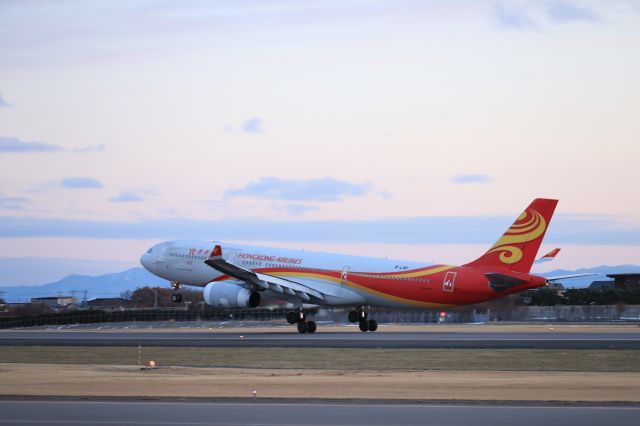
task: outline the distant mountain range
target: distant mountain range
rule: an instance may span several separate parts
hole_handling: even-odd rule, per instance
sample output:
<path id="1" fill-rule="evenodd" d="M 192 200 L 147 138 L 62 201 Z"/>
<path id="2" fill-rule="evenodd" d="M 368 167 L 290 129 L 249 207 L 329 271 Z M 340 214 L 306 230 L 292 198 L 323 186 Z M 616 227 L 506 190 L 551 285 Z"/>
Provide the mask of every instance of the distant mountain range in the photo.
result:
<path id="1" fill-rule="evenodd" d="M 169 287 L 168 281 L 159 278 L 142 268 L 133 268 L 122 272 L 106 274 L 97 276 L 79 275 L 71 275 L 52 283 L 40 285 L 0 287 L 1 296 L 8 302 L 27 302 L 33 297 L 40 297 L 75 294 L 80 300 L 84 297 L 83 291 L 87 290 L 87 300 L 105 297 L 117 297 L 122 293 L 128 290 L 134 290 L 139 287 L 154 286 Z M 589 286 L 593 281 L 610 280 L 605 275 L 615 273 L 640 272 L 640 266 L 632 265 L 621 265 L 619 266 L 602 266 L 573 270 L 556 270 L 539 274 L 546 277 L 586 273 L 596 273 L 597 275 L 567 280 L 562 282 L 565 287 L 583 288 Z"/>
<path id="2" fill-rule="evenodd" d="M 126 290 L 134 290 L 139 287 L 150 286 L 158 286 L 169 287 L 169 282 L 158 277 L 141 268 L 133 268 L 122 272 L 105 274 L 97 276 L 81 275 L 70 275 L 58 281 L 44 285 L 0 287 L 0 291 L 6 302 L 27 302 L 33 297 L 41 297 L 73 294 L 81 300 L 84 296 L 83 291 L 87 290 L 87 300 L 108 297 L 117 297 Z"/>

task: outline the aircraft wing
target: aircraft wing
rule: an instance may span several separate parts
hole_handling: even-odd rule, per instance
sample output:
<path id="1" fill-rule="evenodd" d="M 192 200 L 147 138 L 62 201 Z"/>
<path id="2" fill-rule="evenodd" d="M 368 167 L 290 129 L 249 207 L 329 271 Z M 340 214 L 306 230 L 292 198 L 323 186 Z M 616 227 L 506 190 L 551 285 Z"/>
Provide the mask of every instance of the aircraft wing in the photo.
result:
<path id="1" fill-rule="evenodd" d="M 579 274 L 575 274 L 558 276 L 550 277 L 546 277 L 547 281 L 557 281 L 567 279 L 582 277 L 589 276 L 600 275 L 597 273 L 583 273 Z"/>
<path id="2" fill-rule="evenodd" d="M 282 295 L 285 300 L 297 299 L 307 303 L 318 304 L 323 303 L 325 299 L 322 293 L 302 284 L 286 279 L 256 272 L 239 266 L 225 260 L 222 256 L 222 251 L 221 246 L 216 245 L 210 256 L 204 261 L 207 265 L 229 276 L 245 282 L 251 289 L 262 290 L 271 290 Z"/>

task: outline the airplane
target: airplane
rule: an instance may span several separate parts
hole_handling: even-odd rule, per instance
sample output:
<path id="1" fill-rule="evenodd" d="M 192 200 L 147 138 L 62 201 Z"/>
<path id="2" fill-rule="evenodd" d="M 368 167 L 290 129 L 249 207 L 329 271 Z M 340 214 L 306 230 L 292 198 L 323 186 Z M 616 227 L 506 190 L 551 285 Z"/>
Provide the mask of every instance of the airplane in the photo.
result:
<path id="1" fill-rule="evenodd" d="M 584 275 L 569 275 L 547 278 L 529 273 L 547 230 L 558 200 L 538 198 L 534 200 L 490 249 L 476 260 L 460 266 L 445 265 L 386 259 L 234 244 L 227 244 L 215 241 L 200 241 L 180 240 L 163 242 L 150 247 L 139 261 L 150 272 L 169 281 L 175 292 L 171 299 L 177 303 L 182 301 L 180 290 L 182 285 L 203 287 L 204 303 L 221 308 L 254 308 L 259 306 L 264 295 L 292 303 L 293 309 L 286 314 L 287 323 L 296 325 L 299 333 L 315 333 L 317 324 L 307 317 L 305 310 L 309 305 L 340 307 L 352 307 L 348 314 L 348 321 L 359 324 L 360 331 L 375 331 L 378 327 L 377 320 L 368 317 L 372 307 L 397 308 L 446 308 L 483 302 L 531 289 L 543 287 L 550 282 Z M 556 249 L 542 258 L 553 258 L 560 249 Z"/>

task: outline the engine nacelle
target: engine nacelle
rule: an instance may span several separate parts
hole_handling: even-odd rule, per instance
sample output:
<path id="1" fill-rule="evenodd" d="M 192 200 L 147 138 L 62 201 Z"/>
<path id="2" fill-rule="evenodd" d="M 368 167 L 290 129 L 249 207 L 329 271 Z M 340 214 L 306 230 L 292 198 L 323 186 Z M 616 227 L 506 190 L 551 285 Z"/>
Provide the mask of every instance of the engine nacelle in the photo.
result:
<path id="1" fill-rule="evenodd" d="M 260 303 L 261 298 L 259 293 L 254 291 L 249 290 L 236 284 L 225 282 L 208 283 L 203 290 L 203 296 L 205 303 L 213 306 L 227 308 L 252 308 L 257 307 Z"/>

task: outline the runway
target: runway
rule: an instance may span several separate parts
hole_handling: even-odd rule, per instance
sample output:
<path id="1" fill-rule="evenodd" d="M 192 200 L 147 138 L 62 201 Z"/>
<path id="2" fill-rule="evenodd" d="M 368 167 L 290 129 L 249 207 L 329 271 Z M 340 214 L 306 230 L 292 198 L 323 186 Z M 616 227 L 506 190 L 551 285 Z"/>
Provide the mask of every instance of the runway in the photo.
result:
<path id="1" fill-rule="evenodd" d="M 617 426 L 636 425 L 640 416 L 640 407 L 543 406 L 483 405 L 444 405 L 334 404 L 215 403 L 197 402 L 77 401 L 5 400 L 0 402 L 0 425 L 57 425 L 61 424 L 140 425 L 313 425 L 417 425 L 432 424 L 445 426 L 454 425 L 496 426 L 501 425 L 537 426 L 542 424 L 585 425 L 613 424 Z"/>
<path id="2" fill-rule="evenodd" d="M 236 334 L 228 332 L 194 332 L 96 331 L 0 331 L 0 345 L 9 346 L 142 346 L 168 347 L 286 347 L 297 348 L 301 347 L 320 348 L 422 348 L 463 349 L 640 349 L 640 332 L 607 333 L 595 332 L 586 333 L 498 332 L 467 333 L 463 332 L 386 332 L 364 333 L 355 331 L 351 333 L 339 332 L 319 332 L 315 334 L 300 334 L 292 330 L 280 332 L 246 332 Z"/>

